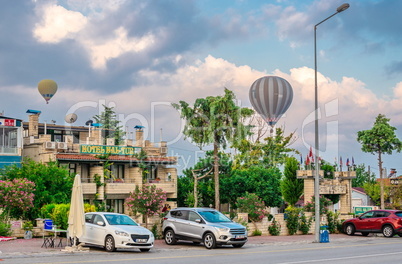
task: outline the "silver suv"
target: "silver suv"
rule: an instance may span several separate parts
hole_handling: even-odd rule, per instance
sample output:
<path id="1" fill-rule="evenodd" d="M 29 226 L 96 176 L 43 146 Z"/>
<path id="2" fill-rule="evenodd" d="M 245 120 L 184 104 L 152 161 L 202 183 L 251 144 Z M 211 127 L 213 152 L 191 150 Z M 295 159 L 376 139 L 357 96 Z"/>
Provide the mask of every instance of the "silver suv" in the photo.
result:
<path id="1" fill-rule="evenodd" d="M 218 245 L 231 245 L 236 248 L 242 247 L 247 241 L 247 231 L 246 227 L 232 221 L 227 217 L 225 215 L 214 209 L 206 208 L 177 208 L 169 211 L 169 212 L 164 218 L 162 228 L 166 244 L 171 245 L 175 244 L 179 240 L 185 240 L 192 241 L 195 243 L 203 243 L 208 250 L 214 248 Z"/>

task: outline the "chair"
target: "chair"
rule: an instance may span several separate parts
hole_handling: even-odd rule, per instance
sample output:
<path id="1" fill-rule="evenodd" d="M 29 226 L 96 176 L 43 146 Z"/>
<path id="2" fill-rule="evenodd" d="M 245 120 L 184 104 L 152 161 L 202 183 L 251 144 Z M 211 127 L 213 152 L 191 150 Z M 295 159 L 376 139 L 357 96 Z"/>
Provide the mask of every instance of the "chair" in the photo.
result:
<path id="1" fill-rule="evenodd" d="M 46 233 L 54 230 L 54 228 L 53 221 L 50 219 L 46 219 L 44 220 L 43 233 L 43 243 L 41 247 L 54 247 L 54 236 L 52 235 L 46 235 Z"/>

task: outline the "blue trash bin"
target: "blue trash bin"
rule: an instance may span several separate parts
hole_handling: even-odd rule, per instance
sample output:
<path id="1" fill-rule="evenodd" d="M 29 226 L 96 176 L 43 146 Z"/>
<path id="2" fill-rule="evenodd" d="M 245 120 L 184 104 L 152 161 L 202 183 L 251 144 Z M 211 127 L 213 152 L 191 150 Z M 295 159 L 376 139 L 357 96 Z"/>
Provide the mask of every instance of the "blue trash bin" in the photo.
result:
<path id="1" fill-rule="evenodd" d="M 45 219 L 44 222 L 44 229 L 47 230 L 52 230 L 53 228 L 53 221 L 50 219 Z"/>
<path id="2" fill-rule="evenodd" d="M 327 230 L 328 226 L 321 226 L 320 229 L 320 243 L 328 243 L 329 241 L 329 231 Z"/>

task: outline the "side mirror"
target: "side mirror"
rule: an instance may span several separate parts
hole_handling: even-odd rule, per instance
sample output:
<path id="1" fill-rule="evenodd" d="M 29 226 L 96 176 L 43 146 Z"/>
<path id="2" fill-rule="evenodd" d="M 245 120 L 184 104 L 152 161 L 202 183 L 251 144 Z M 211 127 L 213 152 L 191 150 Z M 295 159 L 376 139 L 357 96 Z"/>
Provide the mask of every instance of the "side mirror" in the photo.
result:
<path id="1" fill-rule="evenodd" d="M 106 224 L 102 221 L 98 221 L 96 224 L 100 226 L 104 226 Z"/>
<path id="2" fill-rule="evenodd" d="M 195 222 L 200 223 L 203 221 L 200 219 L 196 219 Z"/>

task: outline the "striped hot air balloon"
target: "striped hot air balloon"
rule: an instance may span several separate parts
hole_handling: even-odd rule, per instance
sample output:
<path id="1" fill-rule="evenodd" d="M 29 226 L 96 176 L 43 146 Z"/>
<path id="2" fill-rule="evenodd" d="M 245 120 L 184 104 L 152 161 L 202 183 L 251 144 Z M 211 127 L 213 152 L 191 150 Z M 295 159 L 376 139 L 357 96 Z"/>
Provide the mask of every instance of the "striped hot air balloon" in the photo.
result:
<path id="1" fill-rule="evenodd" d="M 45 80 L 41 80 L 38 84 L 38 90 L 47 103 L 53 97 L 56 92 L 58 87 L 56 82 L 52 80 L 46 79 Z"/>
<path id="2" fill-rule="evenodd" d="M 270 126 L 274 126 L 280 118 L 287 110 L 291 104 L 293 99 L 293 91 L 291 85 L 284 79 L 280 77 L 274 76 L 266 76 L 256 80 L 250 87 L 249 96 L 250 101 L 253 107 L 263 118 Z"/>

